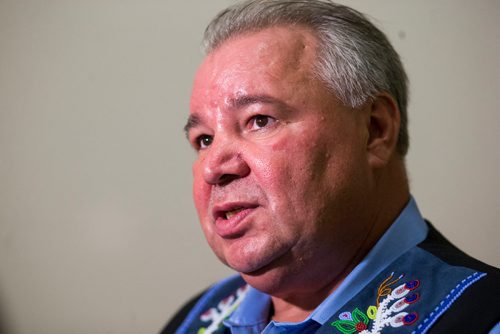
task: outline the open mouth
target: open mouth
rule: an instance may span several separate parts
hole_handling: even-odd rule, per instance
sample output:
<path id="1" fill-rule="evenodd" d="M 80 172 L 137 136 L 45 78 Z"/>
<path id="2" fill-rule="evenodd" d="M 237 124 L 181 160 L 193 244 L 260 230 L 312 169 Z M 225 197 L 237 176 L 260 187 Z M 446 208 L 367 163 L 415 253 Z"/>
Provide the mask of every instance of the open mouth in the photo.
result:
<path id="1" fill-rule="evenodd" d="M 235 204 L 226 205 L 215 208 L 213 217 L 214 216 L 215 220 L 219 219 L 226 220 L 232 220 L 238 216 L 242 217 L 245 213 L 249 213 L 259 205 L 252 204 L 246 204 L 237 203 L 239 204 L 233 203 Z"/>
<path id="2" fill-rule="evenodd" d="M 237 203 L 234 202 L 230 203 L 225 203 L 214 208 L 214 224 L 216 233 L 221 237 L 226 239 L 237 238 L 245 234 L 245 233 L 251 224 L 252 219 L 247 219 L 254 211 L 258 206 L 258 204 L 250 203 L 243 203 L 241 202 Z"/>

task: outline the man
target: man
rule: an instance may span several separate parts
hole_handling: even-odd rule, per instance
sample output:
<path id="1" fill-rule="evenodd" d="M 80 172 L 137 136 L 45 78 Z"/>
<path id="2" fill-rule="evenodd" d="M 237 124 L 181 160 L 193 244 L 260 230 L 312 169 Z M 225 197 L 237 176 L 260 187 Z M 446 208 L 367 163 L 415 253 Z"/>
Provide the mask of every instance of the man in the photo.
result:
<path id="1" fill-rule="evenodd" d="M 240 274 L 218 283 L 187 304 L 164 329 L 164 333 L 427 333 L 500 333 L 500 274 L 498 270 L 470 258 L 451 245 L 429 224 L 423 220 L 409 191 L 404 159 L 408 149 L 407 116 L 407 78 L 398 56 L 384 35 L 361 14 L 349 8 L 320 0 L 257 0 L 235 5 L 220 13 L 208 26 L 205 36 L 206 57 L 195 78 L 186 130 L 189 141 L 198 153 L 193 166 L 195 204 L 207 241 L 219 259 Z"/>

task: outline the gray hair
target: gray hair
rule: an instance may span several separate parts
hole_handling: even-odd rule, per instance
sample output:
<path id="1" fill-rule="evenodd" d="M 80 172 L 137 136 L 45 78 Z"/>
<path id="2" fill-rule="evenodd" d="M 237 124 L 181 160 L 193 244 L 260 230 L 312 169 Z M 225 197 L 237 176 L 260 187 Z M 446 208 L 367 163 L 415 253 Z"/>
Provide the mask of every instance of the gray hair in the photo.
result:
<path id="1" fill-rule="evenodd" d="M 397 102 L 401 116 L 401 126 L 397 146 L 398 153 L 403 156 L 407 153 L 409 144 L 407 121 L 408 80 L 399 56 L 383 33 L 362 14 L 354 9 L 325 0 L 249 0 L 229 7 L 218 14 L 206 28 L 203 43 L 205 53 L 210 53 L 230 38 L 246 32 L 254 32 L 274 26 L 283 25 L 299 25 L 312 29 L 319 41 L 318 56 L 315 73 L 337 97 L 342 103 L 353 108 L 357 108 L 381 92 L 388 92 Z"/>

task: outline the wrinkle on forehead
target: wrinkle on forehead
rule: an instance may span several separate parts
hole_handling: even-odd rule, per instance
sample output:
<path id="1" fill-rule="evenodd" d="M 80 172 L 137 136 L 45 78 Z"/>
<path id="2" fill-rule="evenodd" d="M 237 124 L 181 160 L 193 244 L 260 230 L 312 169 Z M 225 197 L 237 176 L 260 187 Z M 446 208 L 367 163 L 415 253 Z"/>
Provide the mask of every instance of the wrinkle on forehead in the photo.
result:
<path id="1" fill-rule="evenodd" d="M 223 44 L 211 54 L 206 59 L 214 58 L 215 71 L 220 73 L 226 66 L 229 59 L 238 59 L 242 68 L 246 68 L 246 65 L 255 65 L 254 70 L 264 70 L 275 75 L 280 75 L 297 71 L 302 71 L 309 68 L 315 55 L 315 49 L 317 41 L 313 34 L 308 30 L 302 27 L 284 26 L 268 28 L 257 32 L 251 32 L 239 35 Z M 246 54 L 246 58 L 242 53 L 243 49 Z M 234 67 L 230 70 L 239 70 Z"/>
<path id="2" fill-rule="evenodd" d="M 313 34 L 307 29 L 300 27 L 284 26 L 282 27 L 275 27 L 266 29 L 256 33 L 251 33 L 246 36 L 249 43 L 253 38 L 255 41 L 254 56 L 267 74 L 273 77 L 279 77 L 288 76 L 294 73 L 302 73 L 310 70 L 316 56 L 315 51 L 317 41 Z"/>

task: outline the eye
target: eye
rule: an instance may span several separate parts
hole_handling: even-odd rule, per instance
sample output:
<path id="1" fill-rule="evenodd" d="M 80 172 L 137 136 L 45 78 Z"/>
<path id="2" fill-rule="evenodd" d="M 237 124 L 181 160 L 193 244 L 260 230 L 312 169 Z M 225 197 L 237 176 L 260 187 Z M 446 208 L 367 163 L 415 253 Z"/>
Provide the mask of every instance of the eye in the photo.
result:
<path id="1" fill-rule="evenodd" d="M 213 137 L 209 135 L 201 135 L 196 138 L 196 144 L 199 149 L 204 149 L 211 145 L 212 141 L 213 141 Z"/>
<path id="2" fill-rule="evenodd" d="M 249 125 L 251 130 L 256 130 L 273 125 L 276 121 L 277 120 L 272 117 L 264 115 L 256 115 L 250 119 Z"/>

